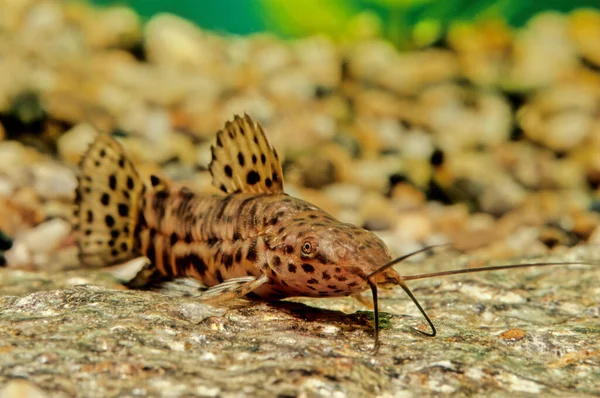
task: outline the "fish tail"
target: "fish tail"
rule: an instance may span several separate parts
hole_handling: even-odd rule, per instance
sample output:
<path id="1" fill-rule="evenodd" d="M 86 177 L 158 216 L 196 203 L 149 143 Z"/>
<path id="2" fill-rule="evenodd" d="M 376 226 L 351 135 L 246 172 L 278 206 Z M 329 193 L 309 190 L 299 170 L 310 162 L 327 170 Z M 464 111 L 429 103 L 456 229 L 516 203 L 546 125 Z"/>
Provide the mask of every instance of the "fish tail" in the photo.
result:
<path id="1" fill-rule="evenodd" d="M 75 195 L 74 230 L 78 232 L 77 241 L 81 263 L 90 267 L 102 267 L 124 262 L 140 255 L 140 244 L 135 231 L 140 219 L 141 203 L 145 187 L 131 161 L 127 158 L 121 145 L 109 135 L 100 134 L 84 155 L 80 164 L 80 173 Z"/>

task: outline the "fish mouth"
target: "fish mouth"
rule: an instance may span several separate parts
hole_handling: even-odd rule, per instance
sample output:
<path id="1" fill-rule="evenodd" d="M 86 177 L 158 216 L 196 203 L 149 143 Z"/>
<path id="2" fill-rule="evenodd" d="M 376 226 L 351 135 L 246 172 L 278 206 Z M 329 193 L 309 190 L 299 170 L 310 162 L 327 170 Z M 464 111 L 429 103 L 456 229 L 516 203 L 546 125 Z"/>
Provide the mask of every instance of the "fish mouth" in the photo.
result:
<path id="1" fill-rule="evenodd" d="M 388 262 L 381 266 L 377 269 L 364 277 L 371 289 L 373 300 L 374 315 L 375 323 L 374 327 L 375 333 L 375 345 L 374 350 L 376 351 L 379 346 L 379 319 L 378 296 L 378 284 L 376 278 L 378 275 L 384 276 L 396 274 L 395 285 L 399 285 L 409 297 L 418 309 L 430 327 L 431 332 L 425 332 L 418 329 L 413 329 L 422 334 L 433 338 L 437 333 L 435 326 L 410 289 L 400 275 L 396 272 L 391 273 L 390 268 L 408 258 L 420 253 L 442 246 L 450 246 L 449 244 L 442 245 L 428 246 L 421 249 L 399 257 Z M 387 280 L 383 282 L 385 284 Z"/>

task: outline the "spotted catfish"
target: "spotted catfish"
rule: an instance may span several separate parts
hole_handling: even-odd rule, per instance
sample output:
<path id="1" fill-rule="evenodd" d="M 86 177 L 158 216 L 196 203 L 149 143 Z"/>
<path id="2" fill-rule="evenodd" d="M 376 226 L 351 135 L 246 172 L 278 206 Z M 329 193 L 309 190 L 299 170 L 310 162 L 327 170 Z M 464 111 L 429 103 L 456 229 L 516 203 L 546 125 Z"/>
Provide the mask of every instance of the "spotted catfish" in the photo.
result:
<path id="1" fill-rule="evenodd" d="M 431 336 L 436 334 L 434 326 L 410 291 L 402 277 L 390 267 L 410 255 L 392 261 L 387 247 L 374 233 L 338 220 L 312 204 L 285 194 L 281 164 L 276 150 L 270 146 L 260 125 L 246 115 L 227 122 L 224 129 L 217 134 L 210 167 L 214 185 L 223 191 L 224 195 L 202 194 L 152 176 L 145 185 L 119 143 L 108 135 L 99 135 L 82 159 L 76 198 L 75 216 L 81 263 L 91 267 L 101 267 L 144 256 L 150 261 L 128 285 L 132 287 L 141 287 L 162 278 L 193 277 L 210 287 L 202 296 L 202 300 L 216 302 L 244 296 L 272 300 L 295 296 L 327 297 L 356 295 L 370 288 L 373 293 L 376 339 L 378 334 L 377 284 L 392 284 L 401 286 L 417 306 L 431 327 Z M 428 275 L 411 277 L 418 279 Z"/>
<path id="2" fill-rule="evenodd" d="M 204 296 L 214 299 L 250 294 L 265 299 L 276 299 L 293 296 L 344 296 L 364 291 L 366 286 L 365 276 L 390 260 L 390 254 L 383 242 L 373 233 L 353 225 L 340 222 L 318 207 L 284 193 L 281 163 L 275 149 L 269 146 L 262 128 L 247 115 L 226 124 L 225 128 L 217 134 L 210 166 L 214 184 L 227 195 L 200 194 L 152 176 L 148 185 L 144 185 L 119 143 L 107 135 L 99 135 L 83 158 L 77 191 L 77 214 L 81 263 L 90 266 L 102 266 L 122 262 L 141 255 L 146 256 L 151 263 L 138 278 L 141 285 L 150 274 L 168 277 L 194 277 L 208 286 L 220 286 Z M 395 271 L 389 270 L 378 278 L 379 282 L 390 281 L 400 283 L 401 279 Z"/>

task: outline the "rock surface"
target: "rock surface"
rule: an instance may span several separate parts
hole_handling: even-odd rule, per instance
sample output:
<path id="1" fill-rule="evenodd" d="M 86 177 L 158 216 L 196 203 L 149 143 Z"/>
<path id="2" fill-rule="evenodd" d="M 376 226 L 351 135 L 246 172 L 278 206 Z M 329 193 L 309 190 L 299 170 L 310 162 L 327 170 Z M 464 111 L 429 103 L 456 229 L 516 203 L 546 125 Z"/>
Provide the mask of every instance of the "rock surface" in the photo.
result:
<path id="1" fill-rule="evenodd" d="M 224 307 L 207 306 L 189 297 L 175 297 L 168 292 L 128 291 L 102 271 L 78 270 L 50 273 L 0 269 L 0 386 L 7 386 L 7 392 L 26 387 L 39 395 L 39 389 L 54 397 L 87 396 L 185 396 L 218 397 L 260 396 L 298 397 L 419 396 L 437 394 L 520 396 L 529 394 L 594 396 L 600 393 L 600 343 L 599 266 L 555 266 L 546 268 L 462 276 L 408 282 L 438 328 L 438 336 L 430 339 L 415 332 L 411 326 L 424 330 L 424 322 L 399 288 L 381 293 L 382 327 L 380 350 L 373 355 L 372 314 L 350 299 L 299 299 L 271 304 L 240 301 Z M 446 253 L 402 266 L 405 275 L 461 267 L 470 259 Z M 578 247 L 550 260 L 600 259 L 598 247 Z M 25 378 L 33 385 L 8 385 L 15 378 Z"/>

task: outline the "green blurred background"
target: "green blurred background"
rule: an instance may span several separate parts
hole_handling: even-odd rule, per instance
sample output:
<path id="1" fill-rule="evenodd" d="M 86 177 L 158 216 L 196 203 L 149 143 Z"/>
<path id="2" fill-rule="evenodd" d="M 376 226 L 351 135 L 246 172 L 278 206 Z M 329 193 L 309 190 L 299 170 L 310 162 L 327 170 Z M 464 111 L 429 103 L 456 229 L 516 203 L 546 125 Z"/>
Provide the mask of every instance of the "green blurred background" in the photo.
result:
<path id="1" fill-rule="evenodd" d="M 339 39 L 350 36 L 352 32 L 370 30 L 368 34 L 383 35 L 399 45 L 429 45 L 444 35 L 449 24 L 454 21 L 470 21 L 483 18 L 501 18 L 514 27 L 522 26 L 530 18 L 541 11 L 550 10 L 565 12 L 584 7 L 600 8 L 600 0 L 553 0 L 537 1 L 515 0 L 240 0 L 92 0 L 98 5 L 127 5 L 133 7 L 144 19 L 160 12 L 167 12 L 179 15 L 195 22 L 202 27 L 214 31 L 241 34 L 269 31 L 284 37 L 295 37 L 319 32 L 329 34 Z"/>

